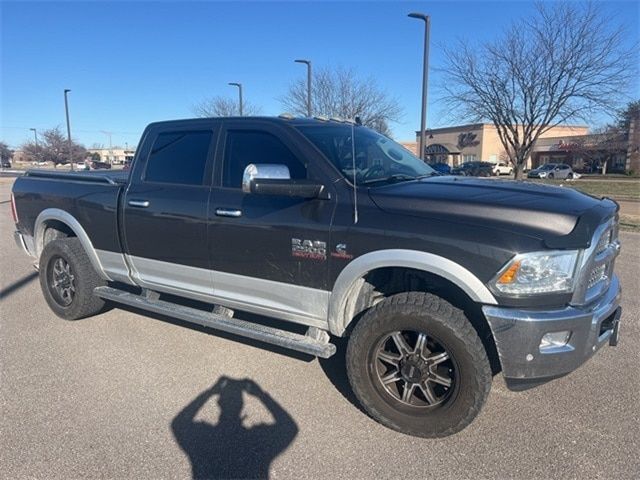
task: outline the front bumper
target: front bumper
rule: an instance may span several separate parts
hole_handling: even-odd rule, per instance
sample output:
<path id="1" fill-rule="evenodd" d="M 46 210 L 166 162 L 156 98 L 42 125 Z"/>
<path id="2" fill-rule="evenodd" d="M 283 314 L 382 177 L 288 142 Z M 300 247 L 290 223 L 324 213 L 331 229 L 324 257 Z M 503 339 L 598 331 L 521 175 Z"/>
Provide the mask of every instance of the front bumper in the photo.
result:
<path id="1" fill-rule="evenodd" d="M 621 312 L 620 303 L 621 290 L 618 278 L 614 275 L 606 292 L 597 300 L 585 307 L 575 307 L 569 306 L 562 309 L 550 311 L 529 310 L 484 306 L 482 311 L 490 325 L 494 337 L 504 376 L 508 386 L 513 389 L 521 389 L 536 385 L 571 372 L 585 362 L 609 341 L 614 346 L 617 342 L 618 324 Z M 566 345 L 540 350 L 540 344 L 543 336 L 548 332 L 571 331 L 569 339 Z"/>

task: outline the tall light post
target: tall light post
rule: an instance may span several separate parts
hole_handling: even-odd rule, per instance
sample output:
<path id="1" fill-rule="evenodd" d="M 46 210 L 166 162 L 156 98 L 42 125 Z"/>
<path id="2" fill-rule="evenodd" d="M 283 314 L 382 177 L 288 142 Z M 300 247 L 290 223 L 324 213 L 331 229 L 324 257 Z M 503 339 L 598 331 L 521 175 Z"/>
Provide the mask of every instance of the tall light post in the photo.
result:
<path id="1" fill-rule="evenodd" d="M 64 94 L 66 118 L 68 140 L 68 150 L 69 158 L 71 165 L 71 170 L 74 171 L 74 165 L 72 153 L 72 142 L 71 137 L 70 122 L 68 104 L 68 93 L 72 90 L 68 89 L 64 89 Z"/>
<path id="2" fill-rule="evenodd" d="M 239 115 L 243 117 L 243 101 L 242 84 L 240 83 L 231 82 L 227 84 L 229 85 L 238 87 L 239 93 Z"/>
<path id="3" fill-rule="evenodd" d="M 307 64 L 307 116 L 312 118 L 312 72 L 311 61 L 304 59 L 297 59 L 293 61 L 296 63 Z"/>
<path id="4" fill-rule="evenodd" d="M 34 132 L 35 145 L 35 149 L 36 161 L 38 161 L 39 153 L 38 140 L 37 133 L 37 129 L 35 128 L 29 128 L 31 129 L 29 130 Z"/>
<path id="5" fill-rule="evenodd" d="M 428 70 L 429 56 L 430 21 L 430 16 L 420 13 L 409 13 L 409 17 L 423 20 L 425 24 L 424 51 L 423 62 L 423 74 L 422 97 L 422 104 L 420 136 L 420 153 L 419 157 L 424 161 L 425 139 L 426 132 L 427 102 Z"/>
<path id="6" fill-rule="evenodd" d="M 107 158 L 108 163 L 111 164 L 113 163 L 112 158 L 113 158 L 112 145 L 112 132 L 101 130 L 100 132 L 108 136 L 109 140 L 109 149 L 108 153 Z"/>
<path id="7" fill-rule="evenodd" d="M 112 138 L 113 132 L 112 132 L 101 130 L 100 132 L 106 135 L 109 139 L 109 149 L 112 149 Z"/>

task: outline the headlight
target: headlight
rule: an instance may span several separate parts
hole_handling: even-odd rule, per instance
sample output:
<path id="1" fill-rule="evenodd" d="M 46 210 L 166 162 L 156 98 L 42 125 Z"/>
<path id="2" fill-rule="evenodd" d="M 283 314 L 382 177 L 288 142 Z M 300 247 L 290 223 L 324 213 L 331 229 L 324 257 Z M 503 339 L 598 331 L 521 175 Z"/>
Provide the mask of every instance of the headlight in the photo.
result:
<path id="1" fill-rule="evenodd" d="M 510 296 L 532 295 L 550 293 L 564 293 L 573 291 L 576 267 L 579 255 L 578 249 L 571 251 L 558 251 L 534 252 L 515 256 L 498 274 L 491 284 L 492 289 L 498 293 Z"/>
<path id="2" fill-rule="evenodd" d="M 545 178 L 547 176 L 547 172 L 541 171 L 542 172 L 538 172 L 538 176 L 541 178 Z"/>

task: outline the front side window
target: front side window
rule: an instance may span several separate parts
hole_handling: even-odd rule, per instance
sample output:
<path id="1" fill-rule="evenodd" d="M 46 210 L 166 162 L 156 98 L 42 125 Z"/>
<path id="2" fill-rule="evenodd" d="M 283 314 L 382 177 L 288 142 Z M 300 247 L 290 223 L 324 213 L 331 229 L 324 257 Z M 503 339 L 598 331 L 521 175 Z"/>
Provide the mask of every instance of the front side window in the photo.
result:
<path id="1" fill-rule="evenodd" d="M 191 185 L 202 185 L 204 178 L 206 164 L 212 137 L 212 131 L 191 131 L 189 132 L 167 132 L 159 134 L 154 143 L 148 159 L 144 180 L 150 182 Z"/>
<path id="2" fill-rule="evenodd" d="M 246 167 L 250 164 L 273 164 L 284 165 L 288 167 L 291 179 L 307 179 L 307 168 L 291 151 L 282 141 L 275 136 L 267 132 L 247 130 L 229 130 L 226 136 L 223 169 L 223 187 L 241 188 L 243 174 Z"/>
<path id="3" fill-rule="evenodd" d="M 296 128 L 321 151 L 329 161 L 335 165 L 345 178 L 352 182 L 355 177 L 357 183 L 371 185 L 387 183 L 393 181 L 411 180 L 423 176 L 438 175 L 433 169 L 406 149 L 390 139 L 367 128 L 359 126 L 324 124 L 326 125 L 302 126 Z M 352 137 L 356 140 L 352 144 Z M 355 162 L 353 154 L 355 150 Z"/>

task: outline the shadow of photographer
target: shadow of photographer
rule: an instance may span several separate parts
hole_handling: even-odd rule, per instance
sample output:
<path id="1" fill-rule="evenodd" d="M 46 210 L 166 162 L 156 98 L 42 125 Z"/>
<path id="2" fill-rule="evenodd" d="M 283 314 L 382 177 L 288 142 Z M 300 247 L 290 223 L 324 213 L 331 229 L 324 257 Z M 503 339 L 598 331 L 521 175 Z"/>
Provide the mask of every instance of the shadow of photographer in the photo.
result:
<path id="1" fill-rule="evenodd" d="M 181 411 L 172 421 L 171 426 L 175 439 L 190 459 L 193 479 L 230 478 L 268 478 L 270 465 L 275 458 L 288 447 L 298 433 L 297 425 L 291 416 L 266 392 L 253 381 L 248 379 L 241 380 L 221 377 L 214 385 L 200 394 Z M 249 427 L 242 424 L 245 418 L 241 413 L 244 405 L 243 391 L 252 396 L 262 403 L 274 418 L 274 424 L 263 423 Z M 217 394 L 220 413 L 217 424 L 195 420 L 196 416 L 209 400 Z"/>

